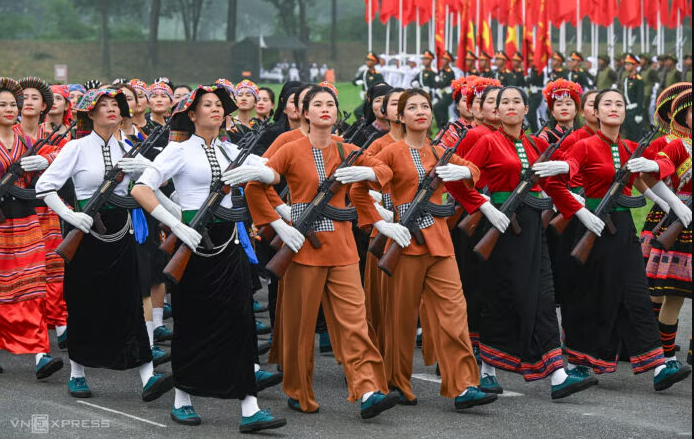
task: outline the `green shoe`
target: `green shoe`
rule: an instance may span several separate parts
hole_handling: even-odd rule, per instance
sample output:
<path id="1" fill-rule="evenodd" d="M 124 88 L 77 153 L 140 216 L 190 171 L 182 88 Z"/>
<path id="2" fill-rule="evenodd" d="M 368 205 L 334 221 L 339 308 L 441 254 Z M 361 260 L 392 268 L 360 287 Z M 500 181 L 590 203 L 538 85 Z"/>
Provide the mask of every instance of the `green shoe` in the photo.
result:
<path id="1" fill-rule="evenodd" d="M 662 391 L 668 389 L 678 382 L 682 381 L 688 377 L 691 373 L 691 368 L 677 360 L 671 360 L 666 363 L 666 368 L 664 369 L 654 377 L 654 389 L 657 391 Z"/>
<path id="2" fill-rule="evenodd" d="M 169 303 L 165 303 L 163 307 L 163 319 L 166 320 L 170 319 L 172 316 L 172 308 L 170 304 Z"/>
<path id="3" fill-rule="evenodd" d="M 196 426 L 201 424 L 201 419 L 194 410 L 193 406 L 187 405 L 188 406 L 183 406 L 177 409 L 175 408 L 172 410 L 170 415 L 172 420 L 180 424 L 192 426 Z"/>
<path id="4" fill-rule="evenodd" d="M 272 329 L 269 325 L 265 325 L 265 324 L 257 320 L 256 321 L 256 331 L 257 335 L 266 335 L 271 333 Z"/>
<path id="5" fill-rule="evenodd" d="M 81 377 L 79 378 L 71 378 L 68 383 L 68 387 L 69 393 L 72 397 L 81 398 L 89 398 L 92 396 L 92 392 L 88 386 L 85 377 Z"/>
<path id="6" fill-rule="evenodd" d="M 386 395 L 379 391 L 370 396 L 366 401 L 361 403 L 361 415 L 362 419 L 370 419 L 375 417 L 387 410 L 391 409 L 397 405 L 400 400 L 400 396 L 398 392 L 391 392 Z"/>
<path id="7" fill-rule="evenodd" d="M 173 378 L 171 374 L 164 375 L 155 373 L 148 381 L 146 385 L 143 387 L 142 400 L 146 402 L 150 402 L 156 400 L 164 394 L 173 389 Z"/>
<path id="8" fill-rule="evenodd" d="M 167 352 L 160 348 L 160 347 L 156 345 L 151 348 L 153 360 L 153 366 L 156 367 L 167 362 L 171 361 L 171 355 Z"/>
<path id="9" fill-rule="evenodd" d="M 159 342 L 168 341 L 172 340 L 173 336 L 173 332 L 170 330 L 164 325 L 155 328 L 153 335 L 154 335 L 154 341 Z"/>
<path id="10" fill-rule="evenodd" d="M 463 410 L 477 406 L 489 404 L 495 402 L 498 398 L 497 394 L 483 392 L 483 391 L 476 387 L 468 387 L 466 393 L 463 395 L 455 398 L 455 410 Z"/>
<path id="11" fill-rule="evenodd" d="M 273 429 L 277 429 L 286 426 L 287 422 L 284 418 L 272 416 L 269 410 L 261 410 L 251 417 L 242 417 L 242 421 L 239 430 L 242 433 L 250 433 Z"/>
<path id="12" fill-rule="evenodd" d="M 297 400 L 289 397 L 288 402 L 288 407 L 293 410 L 301 413 L 308 414 L 318 414 L 320 409 L 316 409 L 316 410 L 312 412 L 304 411 L 301 409 L 300 402 Z"/>
<path id="13" fill-rule="evenodd" d="M 282 383 L 283 379 L 283 372 L 274 373 L 270 373 L 262 370 L 255 373 L 256 387 L 258 392 L 262 391 L 270 387 L 272 387 Z"/>
<path id="14" fill-rule="evenodd" d="M 496 376 L 485 375 L 480 381 L 480 386 L 479 384 L 478 389 L 486 393 L 503 394 L 503 389 L 500 385 L 496 377 Z"/>
<path id="15" fill-rule="evenodd" d="M 253 313 L 257 314 L 266 312 L 269 310 L 268 306 L 264 305 L 257 301 L 253 301 Z"/>
<path id="16" fill-rule="evenodd" d="M 36 379 L 44 379 L 49 377 L 56 372 L 63 368 L 63 360 L 60 358 L 53 358 L 49 355 L 43 355 L 39 362 L 36 366 Z"/>
<path id="17" fill-rule="evenodd" d="M 58 345 L 59 349 L 63 350 L 67 348 L 67 328 L 63 333 L 62 335 L 58 336 L 57 337 Z"/>
<path id="18" fill-rule="evenodd" d="M 396 388 L 392 391 L 399 394 L 399 399 L 398 403 L 399 405 L 408 406 L 416 406 L 418 403 L 418 399 L 416 398 L 409 400 L 406 399 L 404 394 L 400 389 Z"/>
<path id="19" fill-rule="evenodd" d="M 319 352 L 322 354 L 328 354 L 333 352 L 333 349 L 328 331 L 319 335 Z"/>
<path id="20" fill-rule="evenodd" d="M 583 366 L 577 366 L 573 369 L 568 371 L 567 373 L 569 376 L 573 376 L 581 378 L 590 378 L 594 376 L 591 374 L 591 370 L 589 367 Z M 597 378 L 595 378 L 596 382 L 597 385 Z"/>
<path id="21" fill-rule="evenodd" d="M 585 377 L 567 374 L 568 376 L 562 384 L 551 386 L 551 396 L 552 400 L 564 398 L 584 390 L 597 384 L 597 379 L 591 376 Z"/>

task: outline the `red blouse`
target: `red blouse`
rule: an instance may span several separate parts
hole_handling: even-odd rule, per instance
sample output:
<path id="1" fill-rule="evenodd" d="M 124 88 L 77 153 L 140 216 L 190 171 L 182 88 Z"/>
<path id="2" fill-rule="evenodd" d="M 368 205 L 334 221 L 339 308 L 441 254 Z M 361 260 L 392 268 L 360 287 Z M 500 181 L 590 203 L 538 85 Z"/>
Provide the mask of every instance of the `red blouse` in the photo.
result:
<path id="1" fill-rule="evenodd" d="M 589 126 L 583 126 L 583 127 L 571 133 L 563 142 L 559 150 L 555 153 L 557 157 L 555 160 L 561 160 L 567 150 L 573 145 L 579 141 L 590 137 L 596 134 Z M 582 175 L 578 174 L 569 182 L 569 188 L 578 188 L 583 187 L 583 180 Z"/>
<path id="2" fill-rule="evenodd" d="M 691 136 L 687 139 L 677 139 L 666 144 L 662 151 L 658 152 L 655 158 L 660 167 L 660 172 L 654 176 L 662 180 L 670 177 L 671 186 L 678 193 L 692 194 L 692 188 L 691 174 L 692 170 L 691 149 Z M 689 151 L 685 146 L 685 142 L 689 142 Z M 685 183 L 682 184 L 683 177 L 685 177 Z"/>

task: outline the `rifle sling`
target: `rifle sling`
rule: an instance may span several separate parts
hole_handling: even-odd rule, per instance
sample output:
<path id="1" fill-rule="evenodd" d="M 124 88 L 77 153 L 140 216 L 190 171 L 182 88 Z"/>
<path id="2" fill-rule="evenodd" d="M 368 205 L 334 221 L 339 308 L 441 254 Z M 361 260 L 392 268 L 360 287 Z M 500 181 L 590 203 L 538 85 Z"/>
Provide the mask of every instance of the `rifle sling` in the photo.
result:
<path id="1" fill-rule="evenodd" d="M 525 205 L 533 209 L 540 211 L 548 210 L 553 208 L 553 203 L 551 198 L 541 198 L 542 194 L 538 192 L 528 192 L 523 201 Z M 496 205 L 503 205 L 510 196 L 512 192 L 495 192 L 491 194 L 492 202 Z"/>
<path id="2" fill-rule="evenodd" d="M 448 203 L 440 205 L 428 201 L 424 207 L 424 212 L 428 213 L 435 217 L 442 218 L 446 218 L 455 215 L 455 203 Z"/>
<path id="3" fill-rule="evenodd" d="M 628 210 L 642 207 L 646 205 L 646 199 L 642 196 L 631 197 L 623 194 L 617 195 L 614 211 L 630 211 Z M 602 200 L 601 198 L 586 198 L 586 207 L 590 210 L 594 212 Z"/>
<path id="4" fill-rule="evenodd" d="M 230 209 L 219 206 L 213 213 L 213 223 L 228 222 L 234 223 L 246 221 L 249 217 L 247 208 L 234 208 Z M 198 212 L 198 210 L 187 210 L 182 213 L 183 218 L 182 220 L 185 224 L 189 224 Z"/>

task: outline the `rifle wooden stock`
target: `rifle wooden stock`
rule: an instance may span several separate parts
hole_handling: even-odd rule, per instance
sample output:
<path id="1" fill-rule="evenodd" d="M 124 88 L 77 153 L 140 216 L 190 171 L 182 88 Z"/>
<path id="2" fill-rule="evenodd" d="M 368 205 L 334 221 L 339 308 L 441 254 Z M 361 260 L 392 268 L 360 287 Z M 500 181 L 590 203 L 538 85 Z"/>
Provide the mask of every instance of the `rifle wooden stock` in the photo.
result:
<path id="1" fill-rule="evenodd" d="M 294 254 L 293 250 L 286 245 L 284 245 L 275 255 L 269 262 L 265 268 L 278 278 L 280 278 L 283 276 L 292 260 Z"/>
<path id="2" fill-rule="evenodd" d="M 487 231 L 480 241 L 475 245 L 474 250 L 475 253 L 481 261 L 488 261 L 490 257 L 492 252 L 496 245 L 501 234 L 499 230 L 492 226 L 489 231 Z"/>
<path id="3" fill-rule="evenodd" d="M 590 231 L 586 231 L 582 238 L 577 244 L 570 255 L 582 265 L 586 265 L 585 264 L 594 245 L 597 237 L 595 234 Z"/>
<path id="4" fill-rule="evenodd" d="M 270 244 L 270 245 L 274 250 L 279 251 L 283 244 L 283 242 L 279 236 L 277 235 L 275 235 Z"/>
<path id="5" fill-rule="evenodd" d="M 412 237 L 416 243 L 416 244 L 421 246 L 425 244 L 425 240 L 423 235 L 420 229 L 416 227 L 416 229 L 410 231 Z"/>
<path id="6" fill-rule="evenodd" d="M 383 257 L 388 239 L 384 234 L 378 233 L 376 237 L 374 238 L 369 246 L 368 251 L 375 256 L 379 260 Z"/>
<path id="7" fill-rule="evenodd" d="M 84 232 L 76 228 L 74 228 L 69 232 L 57 248 L 56 251 L 64 260 L 66 262 L 70 262 L 72 261 L 81 242 L 84 236 Z"/>
<path id="8" fill-rule="evenodd" d="M 669 251 L 674 245 L 678 237 L 684 229 L 683 223 L 679 219 L 670 225 L 656 240 L 658 246 L 667 251 Z M 658 230 L 657 228 L 653 230 Z"/>
<path id="9" fill-rule="evenodd" d="M 465 210 L 459 204 L 455 204 L 455 212 L 453 216 L 449 217 L 446 219 L 448 227 L 451 231 L 456 228 L 460 222 L 462 217 L 465 212 Z"/>
<path id="10" fill-rule="evenodd" d="M 549 209 L 542 212 L 541 216 L 542 220 L 543 228 L 544 226 L 545 230 L 548 228 L 551 221 L 555 213 L 553 209 Z"/>
<path id="11" fill-rule="evenodd" d="M 271 244 L 276 236 L 276 234 L 274 230 L 271 226 L 262 226 L 258 231 L 258 236 L 260 236 L 263 241 Z"/>
<path id="12" fill-rule="evenodd" d="M 168 263 L 163 271 L 164 275 L 175 284 L 179 284 L 191 257 L 192 251 L 187 245 L 181 245 Z"/>
<path id="13" fill-rule="evenodd" d="M 98 213 L 94 216 L 93 220 L 93 224 L 92 227 L 97 233 L 102 234 L 106 234 L 107 230 L 105 224 L 104 224 L 102 219 L 100 213 Z"/>
<path id="14" fill-rule="evenodd" d="M 549 229 L 554 233 L 558 235 L 562 235 L 572 220 L 568 220 L 560 213 L 550 221 L 549 225 Z"/>
<path id="15" fill-rule="evenodd" d="M 384 272 L 391 278 L 400 258 L 402 252 L 402 248 L 397 243 L 393 242 L 380 260 L 378 266 Z"/>
<path id="16" fill-rule="evenodd" d="M 159 249 L 169 255 L 173 255 L 176 242 L 177 242 L 177 238 L 175 234 L 174 233 L 170 233 L 167 237 L 161 244 L 159 247 Z"/>
<path id="17" fill-rule="evenodd" d="M 470 237 L 474 234 L 478 227 L 480 222 L 483 218 L 483 214 L 478 210 L 477 212 L 468 215 L 459 223 L 458 228 L 464 231 L 467 236 Z"/>

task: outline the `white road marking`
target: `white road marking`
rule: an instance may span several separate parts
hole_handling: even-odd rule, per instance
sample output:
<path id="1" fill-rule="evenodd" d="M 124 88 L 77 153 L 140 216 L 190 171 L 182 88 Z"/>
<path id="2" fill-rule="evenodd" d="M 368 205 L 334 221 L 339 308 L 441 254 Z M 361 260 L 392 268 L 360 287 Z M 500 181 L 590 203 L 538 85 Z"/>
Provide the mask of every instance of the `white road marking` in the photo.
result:
<path id="1" fill-rule="evenodd" d="M 411 378 L 417 379 L 423 381 L 437 383 L 439 384 L 443 381 L 438 376 L 431 374 L 413 374 Z M 505 390 L 503 394 L 499 395 L 501 397 L 518 397 L 525 396 L 524 394 Z"/>
<path id="2" fill-rule="evenodd" d="M 109 412 L 117 414 L 136 420 L 152 425 L 164 428 L 168 426 L 161 424 L 145 419 L 132 415 L 119 411 L 108 408 L 94 404 L 82 401 L 77 401 L 77 403 L 85 405 L 103 410 Z"/>

